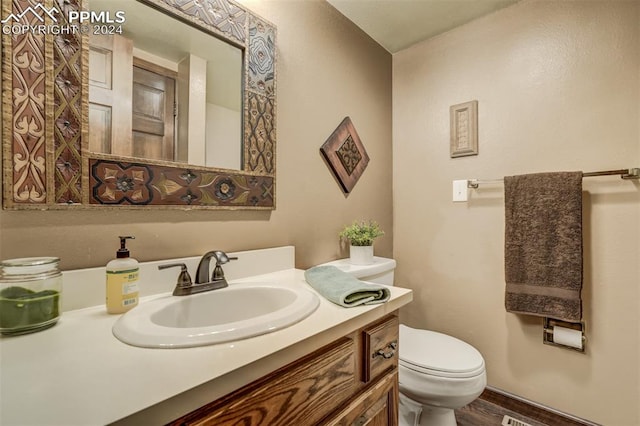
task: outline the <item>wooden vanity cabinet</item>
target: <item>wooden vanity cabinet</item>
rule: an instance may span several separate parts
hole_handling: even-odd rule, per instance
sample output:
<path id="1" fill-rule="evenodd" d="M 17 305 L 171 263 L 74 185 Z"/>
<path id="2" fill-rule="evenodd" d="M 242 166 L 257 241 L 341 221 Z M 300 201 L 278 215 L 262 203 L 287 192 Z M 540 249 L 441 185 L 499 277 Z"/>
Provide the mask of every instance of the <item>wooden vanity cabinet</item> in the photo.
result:
<path id="1" fill-rule="evenodd" d="M 372 386 L 355 398 L 348 406 L 341 410 L 334 416 L 321 423 L 324 425 L 331 426 L 386 426 L 398 424 L 398 372 L 394 370 L 385 375 Z"/>
<path id="2" fill-rule="evenodd" d="M 191 425 L 296 426 L 343 425 L 396 426 L 398 422 L 398 346 L 399 322 L 396 312 L 339 339 L 249 384 L 174 421 L 171 425 Z"/>

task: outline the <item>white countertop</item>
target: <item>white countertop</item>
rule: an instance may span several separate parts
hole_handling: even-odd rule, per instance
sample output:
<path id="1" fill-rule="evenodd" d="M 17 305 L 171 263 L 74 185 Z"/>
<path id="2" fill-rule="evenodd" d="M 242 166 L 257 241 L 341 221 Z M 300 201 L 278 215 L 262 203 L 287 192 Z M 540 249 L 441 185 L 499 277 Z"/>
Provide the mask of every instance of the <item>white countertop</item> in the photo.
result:
<path id="1" fill-rule="evenodd" d="M 0 425 L 8 426 L 19 425 L 88 425 L 118 422 L 122 424 L 157 424 L 172 420 L 228 393 L 364 325 L 398 309 L 412 300 L 411 290 L 391 286 L 391 298 L 387 303 L 343 309 L 321 297 L 320 306 L 311 316 L 287 328 L 268 334 L 230 343 L 183 349 L 147 349 L 127 345 L 116 339 L 110 330 L 120 315 L 110 315 L 100 306 L 64 312 L 58 324 L 51 328 L 37 333 L 0 339 Z M 236 280 L 229 283 L 252 281 L 277 282 L 284 286 L 306 286 L 310 291 L 314 291 L 304 280 L 303 271 L 293 268 Z"/>

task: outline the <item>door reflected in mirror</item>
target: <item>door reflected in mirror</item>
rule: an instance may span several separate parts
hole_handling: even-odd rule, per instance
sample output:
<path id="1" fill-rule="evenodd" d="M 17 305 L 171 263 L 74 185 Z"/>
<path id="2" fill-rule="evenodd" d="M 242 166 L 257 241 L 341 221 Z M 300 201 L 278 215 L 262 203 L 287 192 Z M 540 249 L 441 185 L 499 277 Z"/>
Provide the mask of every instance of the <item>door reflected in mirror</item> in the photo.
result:
<path id="1" fill-rule="evenodd" d="M 125 0 L 89 0 L 89 8 L 93 11 L 125 12 L 125 22 L 120 25 L 120 31 L 109 34 L 90 34 L 89 75 L 89 151 L 122 156 L 184 163 L 194 165 L 242 170 L 242 95 L 243 51 L 207 33 L 137 1 Z"/>

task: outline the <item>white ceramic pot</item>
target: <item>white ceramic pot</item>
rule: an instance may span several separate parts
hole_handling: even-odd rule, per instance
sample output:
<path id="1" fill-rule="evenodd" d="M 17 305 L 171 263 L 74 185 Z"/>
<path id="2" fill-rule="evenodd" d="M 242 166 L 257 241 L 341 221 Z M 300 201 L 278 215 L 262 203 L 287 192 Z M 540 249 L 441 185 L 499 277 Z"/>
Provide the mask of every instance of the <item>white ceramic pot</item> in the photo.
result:
<path id="1" fill-rule="evenodd" d="M 368 265 L 374 263 L 373 258 L 373 246 L 356 246 L 350 245 L 350 263 L 356 265 Z"/>

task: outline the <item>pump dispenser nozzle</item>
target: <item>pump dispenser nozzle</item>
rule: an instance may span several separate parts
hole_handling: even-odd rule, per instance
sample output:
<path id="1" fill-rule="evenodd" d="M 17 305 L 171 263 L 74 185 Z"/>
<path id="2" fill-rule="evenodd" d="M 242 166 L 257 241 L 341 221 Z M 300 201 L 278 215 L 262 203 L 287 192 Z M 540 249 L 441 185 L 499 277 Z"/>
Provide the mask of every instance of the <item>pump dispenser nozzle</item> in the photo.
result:
<path id="1" fill-rule="evenodd" d="M 120 248 L 117 252 L 116 254 L 117 258 L 129 258 L 130 256 L 129 250 L 126 247 L 126 240 L 129 239 L 135 239 L 135 237 L 133 236 L 119 236 L 120 242 Z"/>

